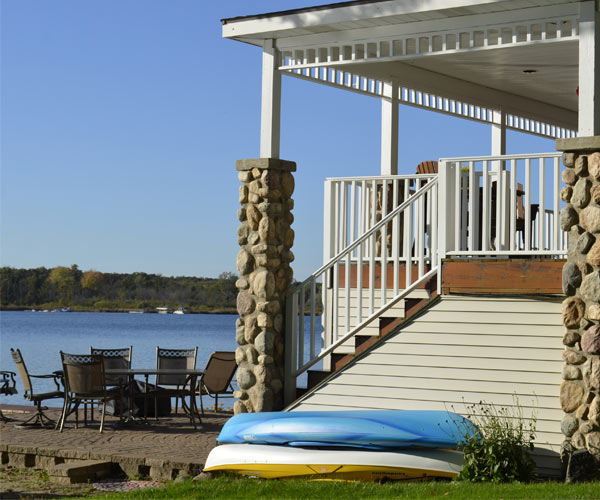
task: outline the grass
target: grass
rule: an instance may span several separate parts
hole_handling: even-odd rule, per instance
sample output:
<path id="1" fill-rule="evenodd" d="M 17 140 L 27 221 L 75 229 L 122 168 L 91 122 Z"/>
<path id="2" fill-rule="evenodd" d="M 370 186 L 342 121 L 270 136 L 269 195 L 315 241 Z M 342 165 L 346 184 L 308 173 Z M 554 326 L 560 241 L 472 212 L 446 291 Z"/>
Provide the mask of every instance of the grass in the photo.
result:
<path id="1" fill-rule="evenodd" d="M 166 487 L 122 493 L 111 494 L 101 498 L 114 499 L 274 499 L 280 500 L 291 499 L 381 499 L 391 498 L 398 499 L 429 499 L 435 498 L 448 499 L 506 500 L 513 499 L 581 499 L 600 500 L 600 482 L 568 484 L 554 482 L 494 484 L 453 481 L 454 482 L 435 482 L 409 483 L 391 482 L 383 484 L 352 482 L 347 483 L 326 481 L 320 482 L 313 482 L 298 480 L 264 480 L 245 478 L 222 477 L 198 481 L 189 480 L 178 483 L 170 483 Z"/>

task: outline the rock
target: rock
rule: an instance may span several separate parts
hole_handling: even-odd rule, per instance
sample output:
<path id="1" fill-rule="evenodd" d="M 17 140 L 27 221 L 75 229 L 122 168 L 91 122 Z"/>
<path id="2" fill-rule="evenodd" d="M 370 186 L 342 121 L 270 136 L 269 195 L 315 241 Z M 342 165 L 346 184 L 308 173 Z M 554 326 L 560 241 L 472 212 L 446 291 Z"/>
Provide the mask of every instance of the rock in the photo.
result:
<path id="1" fill-rule="evenodd" d="M 586 445 L 585 438 L 580 432 L 576 432 L 571 438 L 572 443 L 575 449 L 585 449 Z"/>
<path id="2" fill-rule="evenodd" d="M 600 356 L 591 356 L 584 375 L 584 380 L 587 386 L 590 390 L 587 394 L 587 398 L 593 398 L 593 391 L 600 391 Z"/>
<path id="3" fill-rule="evenodd" d="M 248 344 L 252 344 L 260 331 L 257 320 L 257 317 L 253 316 L 249 316 L 246 320 L 244 331 L 244 338 Z"/>
<path id="4" fill-rule="evenodd" d="M 195 476 L 194 476 L 192 480 L 195 481 L 200 481 L 213 478 L 210 472 L 202 472 Z M 246 172 L 240 172 L 240 174 L 243 173 L 248 173 Z"/>
<path id="5" fill-rule="evenodd" d="M 587 232 L 583 232 L 578 238 L 576 244 L 576 251 L 581 254 L 586 254 L 595 242 L 595 239 L 593 235 Z"/>
<path id="6" fill-rule="evenodd" d="M 294 178 L 292 174 L 288 172 L 284 172 L 281 177 L 281 181 L 282 191 L 284 195 L 289 198 L 293 194 L 295 187 L 295 182 Z"/>
<path id="7" fill-rule="evenodd" d="M 600 425 L 600 396 L 596 396 L 590 405 L 589 408 L 588 420 L 596 425 Z"/>
<path id="8" fill-rule="evenodd" d="M 258 230 L 258 234 L 260 238 L 260 240 L 266 243 L 271 243 L 275 238 L 275 225 L 272 219 L 268 216 L 262 218 L 259 224 Z"/>
<path id="9" fill-rule="evenodd" d="M 588 174 L 588 167 L 587 156 L 582 155 L 582 156 L 577 157 L 574 163 L 574 172 L 580 177 L 586 177 Z"/>
<path id="10" fill-rule="evenodd" d="M 238 219 L 241 222 L 245 221 L 247 217 L 246 210 L 245 208 L 240 208 L 237 213 Z"/>
<path id="11" fill-rule="evenodd" d="M 260 237 L 257 231 L 252 231 L 248 237 L 248 243 L 251 245 L 255 245 L 260 241 Z"/>
<path id="12" fill-rule="evenodd" d="M 271 170 L 265 170 L 262 174 L 261 178 L 264 185 L 269 188 L 274 189 L 278 187 L 280 183 L 281 179 L 279 172 Z"/>
<path id="13" fill-rule="evenodd" d="M 600 267 L 600 238 L 598 238 L 589 250 L 586 258 L 586 262 L 595 267 L 598 268 Z M 589 234 L 588 232 L 584 234 Z"/>
<path id="14" fill-rule="evenodd" d="M 579 431 L 584 435 L 589 434 L 594 428 L 594 424 L 588 421 L 583 421 L 580 425 Z"/>
<path id="15" fill-rule="evenodd" d="M 253 179 L 259 179 L 262 175 L 262 170 L 256 167 L 254 167 L 251 171 Z"/>
<path id="16" fill-rule="evenodd" d="M 246 185 L 242 185 L 239 189 L 239 203 L 242 204 L 246 203 L 248 200 L 248 188 Z"/>
<path id="17" fill-rule="evenodd" d="M 600 304 L 595 304 L 588 307 L 588 319 L 596 321 L 600 321 Z"/>
<path id="18" fill-rule="evenodd" d="M 562 409 L 566 413 L 570 413 L 578 408 L 581 402 L 584 392 L 583 388 L 578 384 L 570 381 L 566 381 L 561 384 L 560 395 L 560 400 Z"/>
<path id="19" fill-rule="evenodd" d="M 600 303 L 600 269 L 593 272 L 584 276 L 580 289 L 580 293 L 582 297 L 586 302 L 591 303 Z"/>
<path id="20" fill-rule="evenodd" d="M 578 419 L 584 419 L 586 418 L 589 411 L 589 406 L 588 406 L 584 404 L 580 406 L 577 408 L 575 415 Z"/>
<path id="21" fill-rule="evenodd" d="M 271 298 L 275 290 L 275 279 L 272 272 L 267 270 L 263 270 L 256 273 L 254 280 L 252 284 L 254 293 L 258 297 L 267 299 Z"/>
<path id="22" fill-rule="evenodd" d="M 570 186 L 566 185 L 561 188 L 560 195 L 561 199 L 566 203 L 569 203 L 573 193 L 573 188 Z"/>
<path id="23" fill-rule="evenodd" d="M 234 413 L 235 415 L 248 412 L 246 406 L 242 400 L 238 399 L 234 404 Z"/>
<path id="24" fill-rule="evenodd" d="M 591 197 L 590 193 L 591 183 L 588 179 L 580 178 L 576 183 L 573 189 L 573 193 L 571 199 L 571 204 L 577 208 L 584 208 L 589 204 Z"/>
<path id="25" fill-rule="evenodd" d="M 596 152 L 588 156 L 588 169 L 591 176 L 597 180 L 600 180 L 600 153 Z"/>
<path id="26" fill-rule="evenodd" d="M 576 173 L 571 169 L 566 169 L 568 170 L 563 170 L 561 176 L 562 179 L 565 184 L 572 185 L 576 183 L 577 177 Z"/>
<path id="27" fill-rule="evenodd" d="M 591 200 L 595 203 L 595 204 L 600 205 L 600 185 L 595 185 L 597 186 L 592 187 L 590 191 Z"/>
<path id="28" fill-rule="evenodd" d="M 587 231 L 591 233 L 596 233 L 600 232 L 600 207 L 591 205 L 581 211 L 580 216 L 580 225 Z M 562 210 L 561 212 L 561 221 L 562 219 Z"/>
<path id="29" fill-rule="evenodd" d="M 176 483 L 181 483 L 187 481 L 192 480 L 192 476 L 188 474 L 184 473 L 182 473 L 177 476 L 173 482 Z"/>
<path id="30" fill-rule="evenodd" d="M 270 317 L 267 313 L 263 312 L 262 312 L 257 315 L 257 324 L 259 328 L 263 329 L 272 326 L 272 321 Z"/>
<path id="31" fill-rule="evenodd" d="M 563 344 L 567 346 L 573 346 L 580 340 L 580 336 L 577 332 L 571 331 L 567 331 L 563 337 Z"/>
<path id="32" fill-rule="evenodd" d="M 249 204 L 246 209 L 246 212 L 249 226 L 251 230 L 256 231 L 258 227 L 259 222 L 262 217 L 260 210 L 258 210 L 254 204 Z"/>
<path id="33" fill-rule="evenodd" d="M 273 328 L 274 328 L 276 332 L 280 333 L 282 331 L 283 321 L 283 317 L 281 314 L 277 314 L 274 318 L 273 323 Z"/>
<path id="34" fill-rule="evenodd" d="M 563 368 L 562 372 L 562 376 L 564 380 L 574 380 L 581 379 L 582 375 L 580 369 L 573 365 L 565 365 Z"/>
<path id="35" fill-rule="evenodd" d="M 241 171 L 239 172 L 238 173 L 238 178 L 243 184 L 252 180 L 251 172 L 247 171 Z"/>
<path id="36" fill-rule="evenodd" d="M 270 372 L 266 367 L 264 364 L 259 364 L 254 366 L 254 374 L 258 383 L 263 384 L 268 383 L 270 380 L 270 376 L 271 376 Z"/>
<path id="37" fill-rule="evenodd" d="M 570 415 L 566 415 L 563 419 L 561 423 L 561 430 L 564 436 L 571 437 L 575 433 L 577 429 L 579 424 L 577 419 Z"/>
<path id="38" fill-rule="evenodd" d="M 569 364 L 573 365 L 577 365 L 581 364 L 585 362 L 587 358 L 581 351 L 576 351 L 571 349 L 567 349 L 563 351 L 562 357 L 564 361 Z"/>
<path id="39" fill-rule="evenodd" d="M 284 245 L 286 248 L 290 248 L 293 246 L 295 234 L 293 230 L 290 228 L 286 231 L 284 239 Z"/>
<path id="40" fill-rule="evenodd" d="M 581 342 L 581 346 L 583 351 L 590 354 L 600 354 L 600 325 L 594 325 L 587 330 L 583 335 Z"/>
<path id="41" fill-rule="evenodd" d="M 236 280 L 235 286 L 240 290 L 245 290 L 249 288 L 249 284 L 247 279 L 243 277 Z"/>
<path id="42" fill-rule="evenodd" d="M 561 228 L 565 231 L 569 231 L 578 221 L 578 217 L 577 213 L 574 208 L 568 205 L 561 209 L 560 216 L 560 220 Z"/>
<path id="43" fill-rule="evenodd" d="M 581 273 L 578 266 L 573 262 L 568 262 L 563 266 L 562 273 L 562 283 L 563 293 L 568 296 L 575 295 L 576 289 L 580 286 L 582 278 Z"/>
<path id="44" fill-rule="evenodd" d="M 255 347 L 260 354 L 265 354 L 270 355 L 273 353 L 274 337 L 274 333 L 267 329 L 262 331 L 256 338 L 254 343 Z"/>
<path id="45" fill-rule="evenodd" d="M 569 458 L 568 463 L 565 480 L 568 483 L 590 481 L 598 477 L 599 472 L 598 463 L 592 454 L 588 450 L 578 449 L 571 454 Z"/>
<path id="46" fill-rule="evenodd" d="M 574 297 L 570 297 L 563 301 L 562 306 L 562 317 L 564 325 L 568 328 L 578 328 L 581 320 L 584 316 L 585 310 L 585 303 L 581 299 Z"/>
<path id="47" fill-rule="evenodd" d="M 271 380 L 270 385 L 272 390 L 274 394 L 276 394 L 280 393 L 283 388 L 283 382 L 278 378 Z"/>
<path id="48" fill-rule="evenodd" d="M 595 471 L 596 475 L 596 478 L 600 477 L 600 467 L 598 461 L 600 458 L 600 432 L 590 432 L 586 437 L 586 442 L 588 450 L 596 459 L 596 467 Z"/>
<path id="49" fill-rule="evenodd" d="M 237 300 L 237 311 L 240 316 L 244 316 L 250 314 L 254 311 L 255 307 L 255 302 L 253 298 L 249 293 L 243 291 L 238 293 Z"/>
<path id="50" fill-rule="evenodd" d="M 272 391 L 270 387 L 263 384 L 258 384 L 254 386 L 250 392 L 250 400 L 255 411 L 260 412 L 273 411 L 273 395 Z"/>
<path id="51" fill-rule="evenodd" d="M 253 270 L 254 266 L 254 259 L 252 255 L 247 252 L 243 247 L 238 253 L 236 261 L 237 269 L 241 276 L 250 274 Z"/>
<path id="52" fill-rule="evenodd" d="M 241 365 L 245 360 L 246 362 L 246 351 L 242 347 L 238 347 L 235 352 L 235 357 L 236 363 L 237 365 Z"/>
<path id="53" fill-rule="evenodd" d="M 254 386 L 256 380 L 252 368 L 252 364 L 244 363 L 239 366 L 236 374 L 236 378 L 238 385 L 239 389 L 248 389 Z"/>
<path id="54" fill-rule="evenodd" d="M 562 155 L 562 160 L 564 165 L 569 168 L 573 168 L 575 160 L 577 156 L 576 153 L 570 152 L 563 152 Z"/>

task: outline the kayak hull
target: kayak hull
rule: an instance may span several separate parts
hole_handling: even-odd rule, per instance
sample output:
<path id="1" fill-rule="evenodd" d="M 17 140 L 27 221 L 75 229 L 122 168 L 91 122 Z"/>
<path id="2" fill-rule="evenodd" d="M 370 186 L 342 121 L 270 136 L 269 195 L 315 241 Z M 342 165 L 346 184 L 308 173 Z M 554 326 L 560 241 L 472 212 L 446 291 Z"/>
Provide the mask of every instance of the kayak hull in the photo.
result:
<path id="1" fill-rule="evenodd" d="M 297 478 L 319 480 L 368 480 L 372 481 L 389 480 L 422 480 L 434 478 L 454 478 L 458 476 L 463 464 L 463 456 L 461 452 L 451 450 L 429 449 L 419 449 L 388 451 L 375 451 L 356 449 L 326 449 L 293 447 L 273 445 L 241 444 L 228 444 L 214 448 L 207 459 L 204 472 L 226 472 L 261 478 Z"/>

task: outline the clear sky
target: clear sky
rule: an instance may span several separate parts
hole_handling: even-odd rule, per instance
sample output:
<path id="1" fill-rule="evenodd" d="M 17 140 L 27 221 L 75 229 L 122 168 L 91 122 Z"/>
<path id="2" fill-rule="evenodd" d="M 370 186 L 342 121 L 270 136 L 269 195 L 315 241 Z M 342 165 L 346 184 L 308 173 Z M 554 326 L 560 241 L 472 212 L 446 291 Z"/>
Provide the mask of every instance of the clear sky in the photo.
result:
<path id="1" fill-rule="evenodd" d="M 223 271 L 236 272 L 238 187 L 235 159 L 259 157 L 261 50 L 255 47 L 221 38 L 220 19 L 324 3 L 308 0 L 1 0 L 1 265 L 26 268 L 78 264 L 81 269 L 108 272 L 136 272 L 215 277 Z M 296 161 L 294 277 L 301 281 L 320 266 L 322 257 L 323 182 L 326 177 L 379 175 L 380 103 L 377 99 L 287 77 L 283 78 L 281 158 Z M 418 162 L 443 157 L 490 154 L 489 126 L 400 106 L 400 173 L 413 173 Z M 555 142 L 517 133 L 508 133 L 508 153 L 553 151 Z"/>

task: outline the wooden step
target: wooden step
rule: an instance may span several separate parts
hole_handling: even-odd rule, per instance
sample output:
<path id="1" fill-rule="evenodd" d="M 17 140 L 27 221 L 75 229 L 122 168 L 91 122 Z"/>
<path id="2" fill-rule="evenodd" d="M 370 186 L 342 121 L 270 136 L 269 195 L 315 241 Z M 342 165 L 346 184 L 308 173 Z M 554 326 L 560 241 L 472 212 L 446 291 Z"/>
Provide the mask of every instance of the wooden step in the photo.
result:
<path id="1" fill-rule="evenodd" d="M 335 354 L 335 353 L 331 355 L 332 371 L 337 371 L 348 364 L 355 358 L 355 354 Z"/>
<path id="2" fill-rule="evenodd" d="M 320 383 L 332 373 L 330 371 L 316 370 L 308 370 L 307 386 L 308 390 L 314 387 Z"/>

